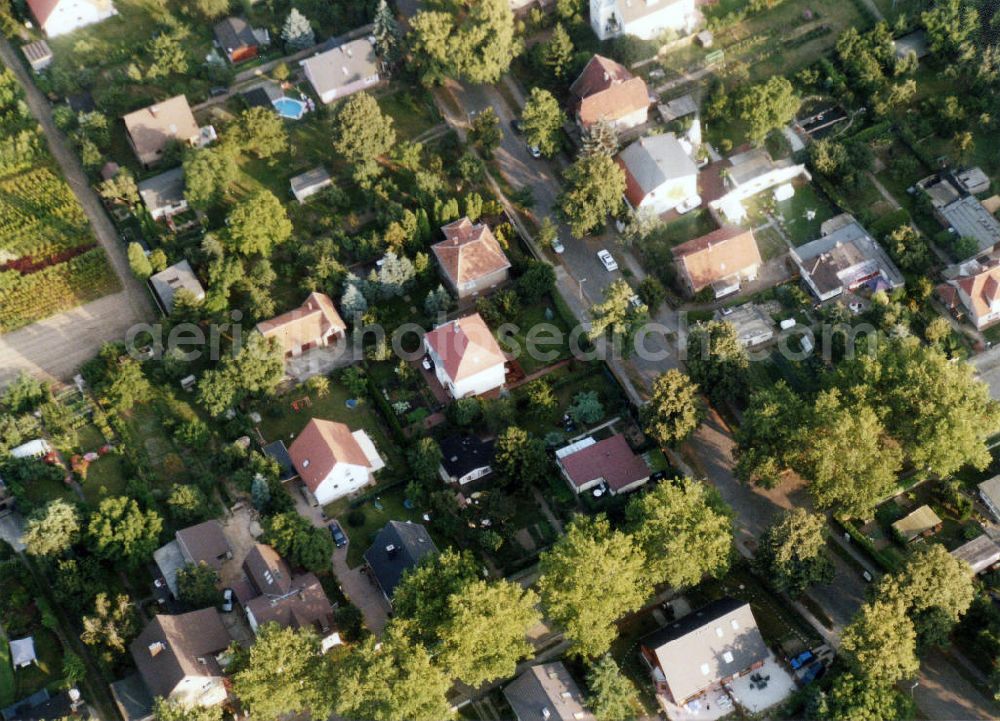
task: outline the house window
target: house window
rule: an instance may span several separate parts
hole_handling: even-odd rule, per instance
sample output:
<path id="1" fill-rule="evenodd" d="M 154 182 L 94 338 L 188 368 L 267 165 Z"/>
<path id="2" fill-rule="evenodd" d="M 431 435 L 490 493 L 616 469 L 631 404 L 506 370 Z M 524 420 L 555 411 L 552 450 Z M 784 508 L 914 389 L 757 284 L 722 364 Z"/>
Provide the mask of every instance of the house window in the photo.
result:
<path id="1" fill-rule="evenodd" d="M 727 651 L 723 653 L 723 660 L 727 663 L 732 663 L 734 659 L 734 658 L 733 654 L 729 651 Z"/>

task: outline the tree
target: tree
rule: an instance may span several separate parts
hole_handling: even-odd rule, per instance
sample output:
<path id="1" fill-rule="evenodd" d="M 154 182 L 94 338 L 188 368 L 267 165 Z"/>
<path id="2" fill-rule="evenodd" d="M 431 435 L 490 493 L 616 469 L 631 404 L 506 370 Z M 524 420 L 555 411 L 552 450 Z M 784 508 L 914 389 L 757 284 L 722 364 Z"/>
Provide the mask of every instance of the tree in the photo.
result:
<path id="1" fill-rule="evenodd" d="M 431 437 L 421 437 L 407 453 L 407 457 L 411 471 L 416 479 L 425 482 L 437 480 L 438 470 L 443 457 L 440 447 L 435 439 Z"/>
<path id="2" fill-rule="evenodd" d="M 25 533 L 22 540 L 29 555 L 38 556 L 58 556 L 71 548 L 79 539 L 81 528 L 80 514 L 76 507 L 61 499 L 54 499 L 33 513 L 28 519 Z"/>
<path id="3" fill-rule="evenodd" d="M 679 479 L 673 482 L 659 484 L 651 491 L 630 501 L 626 511 L 635 541 L 644 553 L 647 577 L 654 583 L 666 583 L 675 589 L 697 584 L 707 575 L 718 577 L 728 570 L 733 538 L 732 522 L 728 510 L 716 492 L 702 483 L 687 479 Z"/>
<path id="4" fill-rule="evenodd" d="M 549 617 L 565 629 L 566 637 L 573 642 L 573 653 L 583 658 L 594 658 L 605 653 L 617 636 L 616 620 L 641 607 L 646 597 L 646 557 L 630 536 L 612 529 L 604 516 L 591 518 L 578 516 L 567 526 L 566 533 L 540 557 L 540 577 L 537 587 Z"/>
<path id="5" fill-rule="evenodd" d="M 163 78 L 173 75 L 182 75 L 188 71 L 189 65 L 188 41 L 191 31 L 185 26 L 177 24 L 171 29 L 157 33 L 147 44 L 147 49 L 152 61 L 146 72 L 146 76 L 151 79 Z"/>
<path id="6" fill-rule="evenodd" d="M 420 11 L 412 18 L 409 42 L 413 62 L 423 84 L 428 86 L 442 83 L 447 78 L 461 78 L 476 84 L 492 84 L 499 81 L 521 49 L 521 42 L 515 37 L 514 17 L 508 0 L 486 0 L 470 3 L 460 0 L 442 0 L 429 9 Z"/>
<path id="7" fill-rule="evenodd" d="M 500 120 L 491 106 L 482 111 L 473 119 L 469 137 L 486 158 L 491 158 L 495 150 L 501 143 L 503 136 L 503 132 L 500 127 Z"/>
<path id="8" fill-rule="evenodd" d="M 701 421 L 702 409 L 699 397 L 699 387 L 684 373 L 676 369 L 672 369 L 656 378 L 650 399 L 639 409 L 645 432 L 662 445 L 673 445 L 683 442 L 697 427 Z"/>
<path id="9" fill-rule="evenodd" d="M 531 91 L 522 112 L 522 125 L 525 139 L 530 146 L 537 147 L 544 156 L 550 157 L 558 151 L 560 134 L 563 125 L 566 121 L 566 116 L 555 97 L 547 90 L 535 87 Z"/>
<path id="10" fill-rule="evenodd" d="M 804 401 L 782 380 L 775 384 L 755 391 L 751 397 L 742 422 L 736 432 L 736 474 L 743 482 L 753 482 L 765 488 L 774 488 L 780 483 L 782 474 L 798 460 L 797 452 L 807 440 L 802 431 L 810 412 Z"/>
<path id="11" fill-rule="evenodd" d="M 633 301 L 635 294 L 630 285 L 623 278 L 615 281 L 604 290 L 604 300 L 591 307 L 590 312 L 593 320 L 589 333 L 590 339 L 598 339 L 609 333 L 613 339 L 619 339 L 623 342 L 626 354 L 631 350 L 635 336 L 648 321 L 648 308 L 640 302 L 636 305 Z"/>
<path id="12" fill-rule="evenodd" d="M 222 148 L 204 148 L 191 151 L 184 156 L 184 168 L 185 198 L 193 207 L 205 209 L 221 201 L 230 185 L 236 180 L 239 170 L 234 158 Z"/>
<path id="13" fill-rule="evenodd" d="M 262 395 L 271 393 L 284 377 L 284 360 L 282 351 L 274 338 L 266 338 L 258 333 L 251 333 L 236 355 L 226 355 L 219 366 L 204 373 L 198 384 L 198 400 L 213 416 L 220 416 L 247 397 L 255 394 Z"/>
<path id="14" fill-rule="evenodd" d="M 589 425 L 597 423 L 604 417 L 605 413 L 603 405 L 600 401 L 597 391 L 581 391 L 574 396 L 571 405 L 568 407 L 567 412 L 574 422 L 581 425 Z"/>
<path id="15" fill-rule="evenodd" d="M 142 246 L 137 242 L 134 241 L 129 243 L 127 250 L 127 255 L 130 268 L 135 276 L 141 280 L 147 280 L 153 273 L 152 266 Z"/>
<path id="16" fill-rule="evenodd" d="M 949 554 L 941 544 L 930 544 L 911 554 L 901 569 L 892 575 L 883 576 L 878 588 L 878 598 L 902 603 L 911 619 L 916 619 L 920 614 L 938 609 L 951 628 L 970 607 L 975 593 L 973 577 L 969 565 Z"/>
<path id="17" fill-rule="evenodd" d="M 134 175 L 126 168 L 122 168 L 115 176 L 101 181 L 97 188 L 100 196 L 105 200 L 121 202 L 130 205 L 136 205 L 140 199 Z"/>
<path id="18" fill-rule="evenodd" d="M 447 600 L 478 578 L 478 564 L 470 551 L 457 552 L 451 549 L 447 549 L 439 554 L 428 556 L 419 564 L 405 573 L 393 593 L 393 606 L 396 619 L 406 619 L 405 635 L 407 639 L 427 646 L 435 644 L 438 640 L 437 629 L 445 625 L 451 616 Z"/>
<path id="19" fill-rule="evenodd" d="M 274 547 L 276 551 L 294 564 L 313 572 L 328 571 L 334 549 L 332 538 L 326 529 L 313 526 L 309 521 L 295 511 L 275 515 L 265 520 L 264 542 Z"/>
<path id="20" fill-rule="evenodd" d="M 920 18 L 928 36 L 931 52 L 936 54 L 955 55 L 963 45 L 975 36 L 979 30 L 980 24 L 979 14 L 975 7 L 966 4 L 959 0 L 937 0 L 933 8 L 922 13 Z"/>
<path id="21" fill-rule="evenodd" d="M 892 231 L 884 238 L 884 244 L 892 258 L 902 270 L 915 273 L 925 273 L 933 260 L 927 245 L 915 229 L 910 224 L 902 224 Z"/>
<path id="22" fill-rule="evenodd" d="M 617 154 L 619 147 L 619 138 L 615 126 L 602 118 L 584 130 L 582 140 L 581 156 L 588 156 L 601 155 L 612 158 Z"/>
<path id="23" fill-rule="evenodd" d="M 254 508 L 259 511 L 266 511 L 269 506 L 271 499 L 270 487 L 267 480 L 263 475 L 256 474 L 251 483 L 251 498 Z"/>
<path id="24" fill-rule="evenodd" d="M 154 701 L 153 712 L 153 721 L 222 721 L 223 715 L 223 706 L 213 706 L 209 707 L 199 706 L 191 707 L 178 701 L 171 701 L 158 696 Z"/>
<path id="25" fill-rule="evenodd" d="M 780 76 L 773 76 L 764 83 L 751 86 L 745 90 L 738 102 L 741 119 L 748 123 L 747 137 L 756 144 L 761 143 L 770 131 L 780 128 L 790 122 L 794 117 L 801 103 L 801 98 L 796 94 L 790 81 Z"/>
<path id="26" fill-rule="evenodd" d="M 840 650 L 855 673 L 872 683 L 890 685 L 916 674 L 919 669 L 919 662 L 915 652 L 916 636 L 913 624 L 906 614 L 904 605 L 900 602 L 877 600 L 865 604 L 857 616 L 845 629 L 842 635 Z"/>
<path id="27" fill-rule="evenodd" d="M 354 166 L 356 174 L 366 177 L 374 177 L 378 172 L 377 159 L 389 152 L 396 142 L 396 135 L 391 117 L 384 115 L 373 97 L 364 91 L 351 96 L 345 101 L 337 115 L 334 126 L 334 150 Z"/>
<path id="28" fill-rule="evenodd" d="M 413 262 L 405 256 L 399 256 L 390 250 L 383 258 L 382 264 L 371 280 L 375 281 L 378 285 L 378 290 L 386 297 L 393 297 L 401 295 L 416 277 L 416 269 Z"/>
<path id="29" fill-rule="evenodd" d="M 84 616 L 81 621 L 83 629 L 80 638 L 87 645 L 100 649 L 102 658 L 109 664 L 117 657 L 125 654 L 129 643 L 139 632 L 139 623 L 135 608 L 127 595 L 120 594 L 112 598 L 102 591 L 95 597 L 93 614 Z"/>
<path id="30" fill-rule="evenodd" d="M 385 63 L 392 65 L 397 61 L 400 53 L 401 35 L 399 26 L 386 0 L 379 0 L 373 21 L 374 27 L 373 32 L 379 54 Z"/>
<path id="31" fill-rule="evenodd" d="M 315 45 L 315 35 L 309 19 L 296 8 L 292 7 L 282 27 L 281 35 L 282 39 L 291 50 L 301 50 Z"/>
<path id="32" fill-rule="evenodd" d="M 566 30 L 561 22 L 557 22 L 553 28 L 548 40 L 541 44 L 541 63 L 548 68 L 556 80 L 563 80 L 571 68 L 574 54 L 574 46 Z"/>
<path id="33" fill-rule="evenodd" d="M 801 596 L 809 586 L 819 583 L 828 583 L 833 580 L 834 570 L 832 563 L 826 554 L 826 541 L 825 537 L 826 519 L 822 514 L 811 513 L 799 507 L 786 512 L 774 520 L 761 535 L 759 547 L 754 560 L 761 573 L 778 591 L 787 593 L 794 598 Z"/>
<path id="34" fill-rule="evenodd" d="M 235 251 L 245 256 L 254 255 L 268 256 L 276 245 L 280 245 L 291 237 L 293 227 L 280 201 L 268 190 L 262 189 L 240 202 L 227 217 L 229 242 Z"/>
<path id="35" fill-rule="evenodd" d="M 711 321 L 706 324 L 700 324 L 691 331 L 687 345 L 687 365 L 690 376 L 708 395 L 712 402 L 717 404 L 727 401 L 739 401 L 744 398 L 748 384 L 749 357 L 732 324 L 724 321 Z"/>
<path id="36" fill-rule="evenodd" d="M 543 377 L 530 382 L 525 386 L 524 397 L 530 413 L 543 419 L 551 418 L 558 406 L 558 399 L 551 386 Z"/>
<path id="37" fill-rule="evenodd" d="M 619 212 L 623 202 L 622 197 L 625 190 L 625 179 L 623 170 L 608 156 L 602 154 L 582 156 L 564 172 L 565 189 L 560 198 L 560 210 L 575 237 L 581 238 L 603 224 L 607 216 Z"/>
<path id="38" fill-rule="evenodd" d="M 311 628 L 297 629 L 282 627 L 275 623 L 266 623 L 259 628 L 254 642 L 249 651 L 245 666 L 232 676 L 233 690 L 253 718 L 274 719 L 287 715 L 309 713 L 315 718 L 329 717 L 332 704 L 327 690 L 329 678 L 325 657 L 320 654 L 320 642 Z"/>
<path id="39" fill-rule="evenodd" d="M 662 282 L 656 276 L 648 275 L 640 283 L 637 289 L 637 294 L 644 304 L 646 304 L 651 314 L 656 313 L 667 297 L 667 292 Z"/>
<path id="40" fill-rule="evenodd" d="M 89 545 L 96 555 L 112 563 L 121 563 L 133 569 L 147 561 L 158 546 L 159 536 L 163 526 L 163 520 L 155 510 L 142 510 L 134 499 L 121 496 L 104 499 L 89 518 L 87 532 Z"/>
<path id="41" fill-rule="evenodd" d="M 249 152 L 262 159 L 266 159 L 285 151 L 288 147 L 288 137 L 284 122 L 272 109 L 260 107 L 251 107 L 241 113 L 234 128 L 233 134 L 240 148 L 245 152 Z"/>
<path id="42" fill-rule="evenodd" d="M 229 0 L 182 0 L 181 4 L 184 12 L 189 16 L 204 21 L 211 21 L 220 17 L 228 12 L 230 4 Z"/>
<path id="43" fill-rule="evenodd" d="M 822 694 L 816 718 L 825 721 L 892 721 L 898 719 L 912 719 L 916 716 L 912 701 L 890 684 L 876 682 L 851 672 L 838 674 L 827 693 Z"/>
<path id="44" fill-rule="evenodd" d="M 452 303 L 452 298 L 449 292 L 440 283 L 436 289 L 429 291 L 425 299 L 424 308 L 426 313 L 430 316 L 435 316 L 440 313 L 446 312 L 450 307 Z"/>
<path id="45" fill-rule="evenodd" d="M 523 429 L 511 426 L 502 431 L 496 440 L 493 466 L 508 483 L 516 482 L 526 487 L 543 480 L 549 468 L 548 460 L 543 442 Z"/>
<path id="46" fill-rule="evenodd" d="M 527 304 L 535 305 L 545 296 L 553 290 L 556 278 L 553 266 L 546 262 L 531 259 L 526 261 L 525 268 L 516 283 L 516 290 L 521 299 Z M 543 220 L 543 230 L 546 224 Z"/>
<path id="47" fill-rule="evenodd" d="M 598 721 L 630 721 L 636 718 L 636 708 L 637 690 L 633 682 L 627 677 L 623 675 L 612 657 L 607 654 L 590 666 L 585 680 L 588 688 L 587 704 Z"/>
<path id="48" fill-rule="evenodd" d="M 878 416 L 870 406 L 859 402 L 845 402 L 837 389 L 819 393 L 813 411 L 814 422 L 808 428 L 808 446 L 803 453 L 801 472 L 810 482 L 810 490 L 819 505 L 834 508 L 836 513 L 846 516 L 865 517 L 892 488 L 902 462 L 902 455 L 897 444 L 888 438 Z"/>
<path id="49" fill-rule="evenodd" d="M 177 570 L 177 586 L 180 600 L 187 604 L 193 609 L 199 609 L 214 606 L 221 602 L 221 594 L 217 586 L 220 580 L 219 575 L 213 568 L 203 561 L 197 564 L 189 563 Z"/>

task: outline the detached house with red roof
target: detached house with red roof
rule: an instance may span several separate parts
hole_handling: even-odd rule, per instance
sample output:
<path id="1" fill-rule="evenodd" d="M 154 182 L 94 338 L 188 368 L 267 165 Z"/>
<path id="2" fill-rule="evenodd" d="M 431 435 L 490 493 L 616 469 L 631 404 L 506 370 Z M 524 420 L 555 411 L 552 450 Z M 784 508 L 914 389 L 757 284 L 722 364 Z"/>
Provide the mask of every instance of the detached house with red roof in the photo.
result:
<path id="1" fill-rule="evenodd" d="M 437 379 L 453 398 L 458 399 L 482 394 L 503 387 L 505 379 L 505 369 L 506 357 L 494 338 L 492 332 L 480 315 L 476 313 L 441 325 L 426 334 L 424 338 L 425 348 L 433 364 Z"/>
<path id="2" fill-rule="evenodd" d="M 276 338 L 286 358 L 296 357 L 313 348 L 328 346 L 344 335 L 346 326 L 328 295 L 318 292 L 312 292 L 300 307 L 271 319 L 257 324 L 257 330 L 266 338 Z"/>
<path id="3" fill-rule="evenodd" d="M 651 473 L 649 466 L 642 457 L 635 454 L 622 434 L 617 434 L 599 442 L 592 437 L 584 438 L 556 451 L 556 461 L 571 489 L 578 494 L 594 489 L 603 484 L 611 495 L 617 495 L 635 490 L 645 484 L 649 480 Z"/>
<path id="4" fill-rule="evenodd" d="M 757 244 L 751 230 L 745 230 L 738 227 L 724 227 L 674 247 L 672 251 L 679 274 L 692 295 L 708 287 L 713 289 L 715 298 L 720 298 L 739 291 L 742 283 L 755 280 L 762 261 Z"/>
<path id="5" fill-rule="evenodd" d="M 118 14 L 110 0 L 28 0 L 28 6 L 39 28 L 50 38 L 66 34 L 86 26 L 103 21 Z"/>
<path id="6" fill-rule="evenodd" d="M 635 211 L 648 211 L 658 215 L 674 210 L 683 213 L 698 207 L 702 202 L 698 192 L 698 170 L 690 154 L 691 148 L 680 141 L 673 132 L 641 138 L 624 149 L 615 160 L 625 173 L 626 187 L 625 198 Z"/>
<path id="7" fill-rule="evenodd" d="M 374 480 L 373 474 L 383 468 L 385 464 L 373 442 L 364 430 L 351 431 L 344 423 L 312 418 L 287 450 L 291 461 L 301 480 L 320 505 L 325 505 L 359 490 Z"/>
<path id="8" fill-rule="evenodd" d="M 477 295 L 506 282 L 509 276 L 510 263 L 489 227 L 483 223 L 473 223 L 466 217 L 441 227 L 446 240 L 435 244 L 431 248 L 437 260 L 443 276 L 454 293 L 461 299 Z"/>
<path id="9" fill-rule="evenodd" d="M 974 262 L 964 266 L 965 274 L 938 287 L 937 293 L 947 305 L 954 309 L 960 308 L 965 311 L 971 323 L 978 329 L 982 329 L 1000 320 L 1000 264 L 984 265 Z"/>
<path id="10" fill-rule="evenodd" d="M 602 119 L 620 131 L 644 124 L 647 120 L 648 109 L 651 103 L 647 86 L 642 78 L 632 75 L 623 65 L 604 57 L 595 55 L 570 87 L 572 109 L 578 124 L 585 130 Z"/>

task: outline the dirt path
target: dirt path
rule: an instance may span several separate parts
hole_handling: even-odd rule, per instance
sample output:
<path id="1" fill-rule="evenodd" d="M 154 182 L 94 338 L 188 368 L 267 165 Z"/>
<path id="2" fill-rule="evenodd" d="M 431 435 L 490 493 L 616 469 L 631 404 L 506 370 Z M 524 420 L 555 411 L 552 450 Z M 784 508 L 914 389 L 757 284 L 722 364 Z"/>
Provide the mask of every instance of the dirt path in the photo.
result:
<path id="1" fill-rule="evenodd" d="M 0 38 L 0 60 L 13 71 L 24 88 L 28 107 L 39 123 L 47 139 L 52 154 L 88 218 L 97 239 L 105 251 L 123 287 L 122 291 L 0 337 L 0 387 L 22 369 L 35 374 L 63 380 L 69 378 L 81 362 L 93 355 L 105 341 L 123 338 L 127 329 L 137 323 L 154 317 L 146 288 L 131 273 L 123 245 L 99 198 L 90 185 L 78 158 L 69 142 L 53 121 L 51 105 L 35 85 L 13 46 L 6 40 Z"/>

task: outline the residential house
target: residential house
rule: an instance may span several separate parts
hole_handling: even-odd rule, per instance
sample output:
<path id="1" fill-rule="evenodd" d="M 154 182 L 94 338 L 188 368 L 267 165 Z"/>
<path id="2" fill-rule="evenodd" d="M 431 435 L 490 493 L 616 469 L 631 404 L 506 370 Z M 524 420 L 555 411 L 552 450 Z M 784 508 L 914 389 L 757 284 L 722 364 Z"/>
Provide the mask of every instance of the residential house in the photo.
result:
<path id="1" fill-rule="evenodd" d="M 691 210 L 702 204 L 698 192 L 698 170 L 690 155 L 690 146 L 686 147 L 673 133 L 642 137 L 621 151 L 616 160 L 624 172 L 626 183 L 625 199 L 635 211 L 647 211 L 659 215 L 674 210 L 683 213 Z"/>
<path id="2" fill-rule="evenodd" d="M 320 192 L 333 184 L 332 178 L 329 173 L 324 167 L 319 166 L 290 179 L 291 193 L 300 204 L 304 204 L 308 198 Z"/>
<path id="3" fill-rule="evenodd" d="M 287 449 L 294 466 L 305 486 L 320 505 L 325 505 L 357 491 L 374 481 L 374 473 L 386 466 L 370 437 L 364 430 L 351 431 L 346 424 L 322 419 L 312 418 Z"/>
<path id="4" fill-rule="evenodd" d="M 153 721 L 153 713 L 154 699 L 138 671 L 129 675 L 110 684 L 110 690 L 119 714 L 124 721 Z"/>
<path id="5" fill-rule="evenodd" d="M 771 340 L 775 334 L 775 322 L 765 306 L 749 302 L 735 307 L 717 309 L 713 315 L 714 320 L 728 323 L 733 326 L 739 342 L 746 348 L 752 348 L 763 344 Z"/>
<path id="6" fill-rule="evenodd" d="M 136 666 L 151 696 L 164 698 L 187 708 L 216 706 L 224 702 L 228 695 L 223 664 L 219 659 L 233 641 L 223 624 L 219 611 L 213 607 L 178 615 L 157 614 L 130 645 L 130 651 Z"/>
<path id="7" fill-rule="evenodd" d="M 728 597 L 713 602 L 640 639 L 640 653 L 650 669 L 657 693 L 665 695 L 675 704 L 681 706 L 693 700 L 712 688 L 720 686 L 761 667 L 769 657 L 770 653 L 759 631 L 749 603 Z"/>
<path id="8" fill-rule="evenodd" d="M 495 453 L 495 444 L 493 440 L 483 440 L 476 436 L 468 435 L 452 435 L 440 441 L 439 446 L 443 457 L 439 467 L 439 474 L 443 481 L 463 485 L 479 479 L 492 472 L 491 464 Z"/>
<path id="9" fill-rule="evenodd" d="M 426 557 L 432 554 L 436 554 L 438 550 L 426 529 L 423 525 L 410 522 L 390 521 L 377 533 L 372 544 L 364 554 L 365 563 L 390 606 L 393 593 L 406 571 L 413 569 Z"/>
<path id="10" fill-rule="evenodd" d="M 599 121 L 604 121 L 620 131 L 642 125 L 647 121 L 650 98 L 649 92 L 643 79 L 630 73 L 623 65 L 602 56 L 594 55 L 570 88 L 572 110 L 579 126 L 586 130 Z"/>
<path id="11" fill-rule="evenodd" d="M 256 328 L 265 338 L 276 338 L 286 358 L 296 357 L 313 348 L 325 347 L 343 337 L 346 326 L 328 295 L 313 291 L 301 306 L 269 320 L 258 323 Z"/>
<path id="12" fill-rule="evenodd" d="M 141 199 L 154 220 L 160 220 L 184 211 L 188 209 L 188 203 L 185 197 L 185 175 L 182 167 L 177 167 L 138 183 L 138 191 Z"/>
<path id="13" fill-rule="evenodd" d="M 946 306 L 954 310 L 963 310 L 971 323 L 978 329 L 983 329 L 1000 320 L 1000 263 L 993 258 L 981 263 L 974 260 L 960 265 L 957 277 L 948 280 L 937 288 L 937 292 Z"/>
<path id="14" fill-rule="evenodd" d="M 111 0 L 27 0 L 27 4 L 40 30 L 50 37 L 60 36 L 89 25 L 101 22 L 118 14 Z"/>
<path id="15" fill-rule="evenodd" d="M 974 196 L 973 192 L 983 192 L 989 189 L 989 179 L 979 168 L 953 172 L 947 171 L 933 175 L 918 182 L 917 186 L 931 201 L 935 216 L 941 225 L 959 238 L 969 238 L 975 241 L 977 247 L 971 257 L 990 251 L 1000 243 L 1000 221 Z"/>
<path id="16" fill-rule="evenodd" d="M 1000 564 L 1000 545 L 985 533 L 951 551 L 952 556 L 967 563 L 975 575 L 991 571 Z"/>
<path id="17" fill-rule="evenodd" d="M 54 58 L 51 50 L 47 42 L 43 39 L 26 44 L 22 48 L 22 52 L 29 65 L 35 73 L 40 73 L 51 65 Z"/>
<path id="18" fill-rule="evenodd" d="M 775 195 L 777 200 L 788 200 L 794 193 L 792 181 L 801 177 L 811 181 L 811 176 L 804 165 L 794 163 L 788 159 L 774 161 L 766 150 L 761 148 L 734 155 L 725 161 L 713 166 L 722 176 L 724 190 L 720 195 L 709 202 L 709 209 L 720 212 L 732 223 L 740 223 L 746 218 L 746 211 L 743 205 L 744 201 L 762 192 L 775 188 Z"/>
<path id="19" fill-rule="evenodd" d="M 874 291 L 895 289 L 904 286 L 904 278 L 896 266 L 881 247 L 853 217 L 846 213 L 824 222 L 821 231 L 822 237 L 791 250 L 791 257 L 799 268 L 801 277 L 820 301 L 825 301 L 848 291 L 855 291 L 863 285 Z"/>
<path id="20" fill-rule="evenodd" d="M 45 688 L 5 708 L 0 708 L 0 720 L 5 721 L 85 721 L 92 718 L 88 705 L 83 701 L 79 690 L 74 687 L 66 691 L 51 693 Z"/>
<path id="21" fill-rule="evenodd" d="M 214 139 L 214 130 L 206 128 L 205 134 L 199 129 L 185 95 L 179 95 L 128 114 L 123 117 L 128 141 L 138 159 L 143 166 L 148 168 L 156 164 L 170 144 L 174 142 L 194 146 L 200 146 Z"/>
<path id="22" fill-rule="evenodd" d="M 648 40 L 656 39 L 668 32 L 678 33 L 684 35 L 691 33 L 700 22 L 695 0 L 590 0 L 590 19 L 592 28 L 601 41 L 624 35 L 628 35 Z"/>
<path id="23" fill-rule="evenodd" d="M 153 275 L 149 279 L 149 283 L 161 312 L 168 316 L 172 311 L 175 297 L 178 292 L 184 291 L 190 294 L 191 298 L 197 301 L 203 300 L 205 296 L 204 290 L 188 261 L 184 259 Z"/>
<path id="24" fill-rule="evenodd" d="M 941 520 L 930 506 L 922 505 L 904 517 L 892 523 L 892 528 L 905 543 L 909 543 L 919 538 L 929 537 L 940 531 L 943 525 Z"/>
<path id="25" fill-rule="evenodd" d="M 257 57 L 259 49 L 259 42 L 252 27 L 245 19 L 238 17 L 229 17 L 215 24 L 213 30 L 216 44 L 225 54 L 230 63 L 234 65 Z"/>
<path id="26" fill-rule="evenodd" d="M 996 520 L 1000 522 L 1000 474 L 978 484 L 979 495 L 981 499 Z"/>
<path id="27" fill-rule="evenodd" d="M 14 508 L 16 500 L 8 487 L 1 477 L 0 480 L 0 517 L 7 515 Z"/>
<path id="28" fill-rule="evenodd" d="M 489 227 L 483 222 L 473 223 L 466 217 L 441 227 L 445 240 L 431 246 L 442 274 L 452 291 L 461 299 L 478 295 L 507 281 L 509 275 L 510 263 Z"/>
<path id="29" fill-rule="evenodd" d="M 12 458 L 19 459 L 33 458 L 34 459 L 43 459 L 54 453 L 53 449 L 47 440 L 42 438 L 38 438 L 23 443 L 9 450 L 9 453 Z"/>
<path id="30" fill-rule="evenodd" d="M 711 288 L 716 299 L 738 292 L 743 282 L 751 282 L 756 279 L 762 259 L 752 230 L 731 226 L 727 226 L 674 247 L 672 251 L 679 275 L 689 292 L 694 295 L 706 288 Z"/>
<path id="31" fill-rule="evenodd" d="M 297 477 L 297 472 L 295 469 L 287 448 L 283 440 L 279 439 L 266 444 L 262 448 L 262 452 L 278 464 L 280 471 L 279 480 L 284 483 Z"/>
<path id="32" fill-rule="evenodd" d="M 493 336 L 492 332 L 478 313 L 442 324 L 424 335 L 424 346 L 433 364 L 437 379 L 453 398 L 458 399 L 483 394 L 503 387 L 505 379 L 505 368 L 506 358 Z"/>
<path id="33" fill-rule="evenodd" d="M 591 437 L 584 438 L 556 451 L 556 462 L 572 490 L 578 494 L 600 487 L 612 495 L 618 495 L 632 491 L 644 485 L 649 479 L 651 471 L 644 459 L 633 452 L 624 435 L 620 433 L 599 441 Z"/>
<path id="34" fill-rule="evenodd" d="M 329 103 L 375 85 L 380 81 L 380 69 L 373 38 L 367 37 L 354 40 L 320 53 L 300 62 L 306 77 L 323 103 Z"/>
<path id="35" fill-rule="evenodd" d="M 219 522 L 214 519 L 176 531 L 175 538 L 154 552 L 154 559 L 167 586 L 175 597 L 179 596 L 177 584 L 177 572 L 187 564 L 199 565 L 203 563 L 216 571 L 220 570 L 224 562 L 232 558 L 232 550 Z"/>
<path id="36" fill-rule="evenodd" d="M 268 623 L 275 623 L 283 627 L 297 629 L 311 629 L 320 637 L 322 651 L 340 643 L 339 635 L 335 632 L 333 607 L 315 574 L 309 573 L 294 576 L 285 560 L 270 546 L 258 543 L 251 548 L 243 564 L 244 571 L 257 596 L 242 601 L 248 621 L 253 631 L 257 633 L 260 627 Z"/>
<path id="37" fill-rule="evenodd" d="M 503 694 L 518 721 L 596 721 L 594 715 L 586 708 L 584 695 L 562 662 L 554 662 L 541 664 L 531 667 L 504 688 Z"/>

